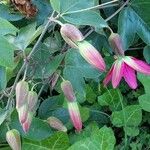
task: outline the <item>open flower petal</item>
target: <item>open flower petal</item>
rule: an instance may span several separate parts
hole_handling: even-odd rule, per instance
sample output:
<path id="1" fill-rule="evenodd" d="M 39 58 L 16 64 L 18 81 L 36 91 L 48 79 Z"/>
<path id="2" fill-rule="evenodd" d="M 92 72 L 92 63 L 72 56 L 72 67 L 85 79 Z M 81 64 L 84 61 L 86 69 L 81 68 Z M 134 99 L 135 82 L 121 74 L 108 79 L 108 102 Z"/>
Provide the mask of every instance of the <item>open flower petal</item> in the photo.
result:
<path id="1" fill-rule="evenodd" d="M 125 64 L 124 63 L 124 67 L 123 76 L 125 80 L 132 89 L 136 89 L 137 87 L 137 81 L 136 77 L 135 70 L 133 69 L 129 66 Z"/>

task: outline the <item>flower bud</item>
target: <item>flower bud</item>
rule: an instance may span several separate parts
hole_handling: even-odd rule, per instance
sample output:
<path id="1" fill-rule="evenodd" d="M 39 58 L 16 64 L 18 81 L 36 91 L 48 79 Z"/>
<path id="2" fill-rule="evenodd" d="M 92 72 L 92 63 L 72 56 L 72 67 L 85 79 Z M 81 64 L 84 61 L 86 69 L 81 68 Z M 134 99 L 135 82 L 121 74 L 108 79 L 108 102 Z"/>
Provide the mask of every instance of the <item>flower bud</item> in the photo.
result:
<path id="1" fill-rule="evenodd" d="M 62 25 L 62 26 L 60 30 L 60 32 L 63 38 L 66 42 L 67 43 L 72 47 L 76 48 L 76 44 L 74 44 L 78 41 L 82 41 L 84 38 L 82 34 L 78 28 L 73 25 L 69 24 L 66 24 Z"/>
<path id="2" fill-rule="evenodd" d="M 16 88 L 16 107 L 17 109 L 22 106 L 27 102 L 27 98 L 29 89 L 28 84 L 26 81 L 21 81 L 17 83 Z"/>
<path id="3" fill-rule="evenodd" d="M 64 80 L 61 84 L 61 88 L 66 98 L 69 102 L 72 102 L 76 100 L 75 94 L 74 93 L 73 88 L 70 81 L 66 80 Z"/>
<path id="4" fill-rule="evenodd" d="M 27 104 L 24 104 L 24 105 L 20 107 L 17 109 L 19 117 L 19 120 L 22 125 L 26 120 L 28 115 L 28 108 Z"/>
<path id="5" fill-rule="evenodd" d="M 59 78 L 60 74 L 60 72 L 57 73 L 55 72 L 52 77 L 51 84 L 51 89 L 53 90 Z"/>
<path id="6" fill-rule="evenodd" d="M 119 34 L 115 33 L 111 33 L 111 34 L 108 40 L 110 45 L 117 56 L 118 55 L 124 55 L 124 52 L 121 38 Z"/>
<path id="7" fill-rule="evenodd" d="M 94 47 L 89 43 L 86 41 L 81 41 L 83 42 L 79 42 L 77 43 L 79 50 L 79 51 L 82 57 L 90 64 L 94 67 L 100 70 L 100 71 L 104 71 L 106 67 L 105 64 L 104 60 L 103 59 L 99 52 L 94 48 L 96 47 Z"/>
<path id="8" fill-rule="evenodd" d="M 80 115 L 80 113 L 77 102 L 75 101 L 73 102 L 68 102 L 68 109 L 71 120 L 75 128 L 78 132 L 80 132 L 82 128 L 82 121 Z"/>
<path id="9" fill-rule="evenodd" d="M 60 120 L 55 117 L 49 117 L 47 120 L 47 121 L 51 127 L 58 130 L 59 131 L 67 132 L 67 129 Z"/>
<path id="10" fill-rule="evenodd" d="M 28 96 L 27 100 L 28 98 L 28 103 L 29 111 L 33 112 L 37 103 L 38 97 L 37 93 L 33 91 L 29 91 Z"/>
<path id="11" fill-rule="evenodd" d="M 11 148 L 13 150 L 21 150 L 21 145 L 20 134 L 19 133 L 16 129 L 12 129 L 12 130 L 7 131 L 6 136 L 6 140 Z"/>
<path id="12" fill-rule="evenodd" d="M 22 125 L 23 130 L 26 134 L 29 130 L 32 122 L 32 117 L 33 117 L 32 113 L 28 113 L 27 119 L 26 120 Z"/>

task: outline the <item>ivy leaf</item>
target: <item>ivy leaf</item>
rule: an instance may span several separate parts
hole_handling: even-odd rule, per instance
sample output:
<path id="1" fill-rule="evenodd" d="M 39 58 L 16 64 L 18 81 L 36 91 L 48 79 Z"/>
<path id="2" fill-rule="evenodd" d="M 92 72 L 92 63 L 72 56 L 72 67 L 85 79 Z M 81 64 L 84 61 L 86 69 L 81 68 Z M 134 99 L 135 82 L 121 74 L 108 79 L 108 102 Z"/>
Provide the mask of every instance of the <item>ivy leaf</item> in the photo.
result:
<path id="1" fill-rule="evenodd" d="M 85 150 L 89 149 L 96 150 L 113 150 L 114 148 L 115 142 L 116 142 L 114 134 L 111 128 L 103 127 L 98 131 L 98 132 L 93 134 L 91 137 L 87 138 L 84 139 L 78 142 L 77 142 L 71 146 L 68 150 Z"/>
<path id="2" fill-rule="evenodd" d="M 13 52 L 14 48 L 4 37 L 0 36 L 0 65 L 6 67 L 11 67 L 9 68 L 13 67 L 14 63 L 14 50 Z"/>
<path id="3" fill-rule="evenodd" d="M 0 66 L 0 91 L 4 90 L 6 87 L 7 82 L 6 75 L 6 68 L 1 66 Z"/>
<path id="4" fill-rule="evenodd" d="M 113 89 L 111 90 L 110 90 L 106 92 L 102 95 L 98 97 L 98 101 L 101 106 L 109 106 L 111 110 L 120 110 L 121 108 L 120 99 L 122 99 L 122 96 L 120 91 L 118 90 L 120 89 Z"/>
<path id="5" fill-rule="evenodd" d="M 0 18 L 0 35 L 4 35 L 9 34 L 15 35 L 18 30 L 17 28 L 8 21 L 6 19 Z"/>
<path id="6" fill-rule="evenodd" d="M 39 142 L 29 140 L 25 139 L 23 140 L 22 149 L 25 150 L 29 149 L 32 150 L 36 149 L 37 150 L 51 150 L 49 149 L 58 150 L 66 150 L 69 146 L 69 139 L 66 133 L 62 132 L 57 132 L 50 137 L 50 138 L 43 140 Z"/>
<path id="7" fill-rule="evenodd" d="M 129 7 L 122 10 L 119 16 L 118 33 L 119 32 L 122 38 L 124 49 L 127 50 L 129 46 L 131 46 L 132 45 L 136 34 L 138 34 L 138 35 L 145 43 L 149 45 L 150 43 L 150 29 L 149 27 L 135 11 L 130 7 Z"/>
<path id="8" fill-rule="evenodd" d="M 150 94 L 143 94 L 145 95 L 141 95 L 138 99 L 139 99 L 139 103 L 143 110 L 150 112 L 150 101 L 149 97 L 150 99 Z"/>
<path id="9" fill-rule="evenodd" d="M 64 76 L 65 79 L 70 81 L 72 84 L 75 91 L 78 94 L 85 98 L 85 93 L 86 95 L 85 88 L 85 83 L 84 78 L 97 78 L 99 77 L 101 73 L 96 69 L 94 68 L 89 64 L 80 56 L 79 52 L 75 49 L 70 49 L 66 55 L 65 60 L 65 67 L 63 72 Z"/>
<path id="10" fill-rule="evenodd" d="M 146 59 L 147 63 L 149 63 L 150 65 L 150 46 L 146 46 L 143 51 L 144 58 Z"/>
<path id="11" fill-rule="evenodd" d="M 130 106 L 126 106 L 123 110 L 119 111 L 114 111 L 111 116 L 112 121 L 113 125 L 117 127 L 127 126 L 131 127 L 129 126 L 133 127 L 132 126 L 134 127 L 137 126 L 141 123 L 142 119 L 142 114 L 141 107 L 138 105 L 132 105 Z"/>
<path id="12" fill-rule="evenodd" d="M 0 107 L 0 125 L 3 123 L 6 118 L 8 114 L 8 110 L 4 109 L 1 109 Z"/>

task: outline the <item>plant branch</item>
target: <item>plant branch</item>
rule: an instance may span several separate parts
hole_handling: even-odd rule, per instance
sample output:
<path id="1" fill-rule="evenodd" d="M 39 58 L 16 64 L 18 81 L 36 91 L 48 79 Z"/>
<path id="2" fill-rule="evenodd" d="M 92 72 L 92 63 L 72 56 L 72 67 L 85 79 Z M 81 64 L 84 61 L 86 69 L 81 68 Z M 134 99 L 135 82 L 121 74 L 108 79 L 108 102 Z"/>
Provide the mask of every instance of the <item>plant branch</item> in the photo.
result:
<path id="1" fill-rule="evenodd" d="M 79 10 L 67 12 L 66 13 L 62 13 L 61 16 L 68 14 L 78 13 L 86 11 L 95 9 L 99 9 L 105 7 L 105 6 L 119 1 L 120 0 L 114 0 L 107 2 L 99 5 L 87 8 Z"/>
<path id="2" fill-rule="evenodd" d="M 127 0 L 119 9 L 106 19 L 105 20 L 106 22 L 110 20 L 115 16 L 128 4 L 130 0 Z"/>
<path id="3" fill-rule="evenodd" d="M 11 102 L 12 97 L 17 83 L 21 74 L 24 70 L 27 64 L 27 61 L 24 61 L 24 62 L 17 75 L 15 79 L 14 83 L 10 92 L 7 104 L 6 109 L 8 109 Z M 45 34 L 49 26 L 52 21 L 51 19 L 48 19 L 48 21 L 43 30 L 39 38 L 33 48 L 30 53 L 27 57 L 28 60 L 30 60 L 30 59 L 38 47 L 40 43 L 43 38 L 43 37 Z M 53 18 L 54 12 L 53 12 L 50 18 Z"/>

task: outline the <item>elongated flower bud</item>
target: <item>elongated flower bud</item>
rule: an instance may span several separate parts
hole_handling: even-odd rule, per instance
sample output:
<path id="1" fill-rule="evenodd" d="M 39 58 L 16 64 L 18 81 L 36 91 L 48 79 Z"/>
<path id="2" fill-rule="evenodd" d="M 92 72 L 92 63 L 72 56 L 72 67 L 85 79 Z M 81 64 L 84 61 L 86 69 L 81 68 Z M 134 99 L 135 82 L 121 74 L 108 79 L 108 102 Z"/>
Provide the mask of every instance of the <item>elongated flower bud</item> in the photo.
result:
<path id="1" fill-rule="evenodd" d="M 22 106 L 27 102 L 27 98 L 29 89 L 28 84 L 26 81 L 21 81 L 17 83 L 16 88 L 16 107 L 17 109 Z"/>
<path id="2" fill-rule="evenodd" d="M 80 115 L 80 113 L 77 102 L 75 101 L 73 102 L 68 102 L 68 109 L 70 116 L 72 122 L 75 128 L 78 132 L 80 132 L 82 128 L 82 121 Z"/>
<path id="3" fill-rule="evenodd" d="M 69 102 L 72 102 L 76 100 L 75 94 L 74 93 L 73 88 L 70 81 L 66 80 L 64 80 L 61 84 L 61 88 L 66 98 Z"/>
<path id="4" fill-rule="evenodd" d="M 32 122 L 32 117 L 33 117 L 32 113 L 28 113 L 27 119 L 26 120 L 22 125 L 23 130 L 26 134 L 29 130 Z"/>
<path id="5" fill-rule="evenodd" d="M 22 125 L 26 120 L 28 115 L 28 106 L 29 105 L 25 104 L 24 105 L 20 107 L 17 109 L 19 117 L 19 120 Z"/>
<path id="6" fill-rule="evenodd" d="M 124 52 L 121 38 L 119 34 L 115 33 L 111 33 L 111 34 L 108 40 L 110 44 L 110 45 L 117 56 L 118 55 L 124 55 Z"/>
<path id="7" fill-rule="evenodd" d="M 60 74 L 60 72 L 57 73 L 55 72 L 52 77 L 51 84 L 51 89 L 53 90 L 59 78 Z"/>
<path id="8" fill-rule="evenodd" d="M 55 117 L 49 117 L 47 120 L 47 121 L 51 127 L 60 131 L 67 132 L 67 129 L 60 120 Z"/>
<path id="9" fill-rule="evenodd" d="M 72 47 L 76 47 L 75 43 L 78 41 L 82 41 L 84 38 L 82 34 L 78 28 L 73 25 L 69 24 L 66 24 L 62 25 L 62 26 L 60 30 L 60 32 L 63 38 L 66 42 L 67 43 Z"/>
<path id="10" fill-rule="evenodd" d="M 12 129 L 12 130 L 7 131 L 6 136 L 6 140 L 11 148 L 13 150 L 21 150 L 21 145 L 20 134 L 19 133 L 16 129 Z"/>
<path id="11" fill-rule="evenodd" d="M 38 97 L 37 93 L 33 91 L 29 91 L 28 96 L 27 100 L 28 98 L 28 103 L 29 111 L 34 112 L 35 111 L 35 107 L 37 103 Z"/>
<path id="12" fill-rule="evenodd" d="M 77 43 L 79 50 L 79 51 L 82 57 L 90 64 L 94 67 L 101 71 L 104 71 L 106 67 L 105 64 L 105 63 L 102 57 L 99 52 L 94 48 L 96 47 L 94 47 L 89 43 L 86 41 L 81 41 L 83 42 L 79 42 Z"/>

